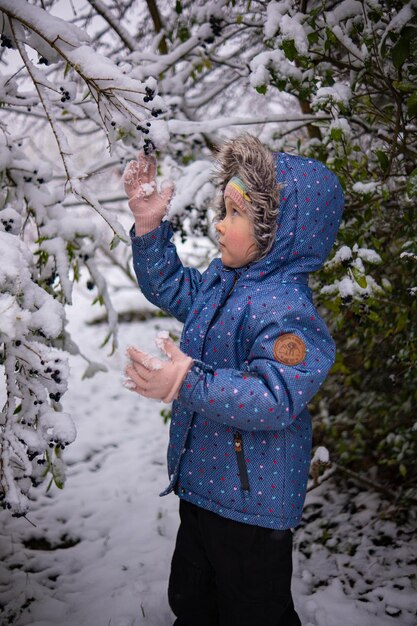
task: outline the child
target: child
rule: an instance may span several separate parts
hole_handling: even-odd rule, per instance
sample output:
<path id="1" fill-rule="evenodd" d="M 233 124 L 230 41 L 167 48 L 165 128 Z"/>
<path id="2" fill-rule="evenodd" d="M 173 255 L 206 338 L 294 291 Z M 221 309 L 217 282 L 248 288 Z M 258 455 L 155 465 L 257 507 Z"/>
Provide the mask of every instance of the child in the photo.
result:
<path id="1" fill-rule="evenodd" d="M 343 193 L 335 175 L 318 161 L 282 153 L 273 154 L 254 137 L 246 134 L 225 142 L 216 157 L 219 188 L 217 225 L 221 259 L 215 259 L 204 273 L 183 266 L 171 241 L 171 223 L 162 220 L 174 188 L 168 184 L 159 194 L 155 184 L 155 160 L 141 155 L 126 168 L 124 183 L 136 224 L 132 234 L 134 268 L 143 293 L 152 302 L 184 323 L 180 349 L 168 338 L 158 341 L 169 360 L 161 360 L 130 347 L 130 363 L 126 369 L 128 386 L 144 396 L 170 402 L 174 399 L 168 453 L 169 485 L 162 495 L 174 490 L 179 497 L 181 522 L 173 556 L 168 597 L 178 626 L 300 626 L 291 595 L 292 555 L 292 529 L 299 524 L 305 497 L 311 450 L 311 421 L 307 405 L 324 380 L 335 358 L 334 343 L 312 303 L 307 274 L 322 266 L 335 240 L 343 209 Z"/>

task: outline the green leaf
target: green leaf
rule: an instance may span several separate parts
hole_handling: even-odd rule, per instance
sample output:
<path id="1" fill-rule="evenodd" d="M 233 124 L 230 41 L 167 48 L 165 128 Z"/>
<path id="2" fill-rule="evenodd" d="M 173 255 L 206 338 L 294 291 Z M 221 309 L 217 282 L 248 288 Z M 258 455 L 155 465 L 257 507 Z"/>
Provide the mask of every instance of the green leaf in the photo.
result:
<path id="1" fill-rule="evenodd" d="M 399 469 L 399 473 L 400 471 L 401 476 L 405 477 L 407 474 L 407 469 L 405 465 L 404 464 L 400 464 Z"/>
<path id="2" fill-rule="evenodd" d="M 353 267 L 352 268 L 352 274 L 354 278 L 357 283 L 361 288 L 366 289 L 367 285 L 367 283 L 366 276 L 360 272 L 357 268 Z"/>
<path id="3" fill-rule="evenodd" d="M 312 44 L 316 44 L 319 40 L 319 36 L 317 32 L 313 31 L 314 32 L 309 33 L 307 37 L 309 43 Z"/>
<path id="4" fill-rule="evenodd" d="M 105 338 L 99 347 L 102 348 L 106 346 L 106 345 L 109 341 L 112 335 L 112 332 L 109 332 L 106 336 Z"/>
<path id="5" fill-rule="evenodd" d="M 297 50 L 295 46 L 294 40 L 290 39 L 292 40 L 284 40 L 282 43 L 282 48 L 284 52 L 286 57 L 291 61 L 294 61 L 297 55 Z"/>
<path id="6" fill-rule="evenodd" d="M 267 87 L 266 85 L 262 85 L 257 87 L 256 86 L 256 90 L 259 94 L 264 95 L 265 95 L 267 91 Z"/>
<path id="7" fill-rule="evenodd" d="M 417 168 L 415 168 L 412 172 L 408 178 L 406 186 L 407 193 L 410 198 L 412 197 L 416 197 L 417 195 Z"/>
<path id="8" fill-rule="evenodd" d="M 417 84 L 409 82 L 399 81 L 393 81 L 393 84 L 394 88 L 400 91 L 408 93 L 415 93 L 417 90 Z"/>
<path id="9" fill-rule="evenodd" d="M 396 69 L 400 69 L 405 62 L 408 56 L 410 51 L 410 44 L 408 39 L 401 36 L 397 42 L 392 49 L 392 60 L 394 65 Z"/>
<path id="10" fill-rule="evenodd" d="M 180 1 L 178 0 L 177 0 L 175 4 L 175 10 L 178 15 L 182 13 L 182 5 Z"/>
<path id="11" fill-rule="evenodd" d="M 178 30 L 178 38 L 179 38 L 181 42 L 183 42 L 187 41 L 190 37 L 190 33 L 187 27 L 185 26 L 181 26 Z"/>
<path id="12" fill-rule="evenodd" d="M 341 128 L 332 128 L 330 132 L 330 137 L 335 141 L 340 141 L 343 137 L 343 132 Z"/>
<path id="13" fill-rule="evenodd" d="M 121 240 L 119 236 L 117 235 L 115 235 L 112 240 L 110 244 L 110 249 L 112 250 L 116 248 L 119 244 Z"/>
<path id="14" fill-rule="evenodd" d="M 385 151 L 380 150 L 376 150 L 375 154 L 377 157 L 380 166 L 383 171 L 385 172 L 388 170 L 389 166 L 389 159 Z"/>
<path id="15" fill-rule="evenodd" d="M 381 318 L 380 317 L 375 311 L 371 311 L 368 316 L 371 321 L 377 322 L 381 322 Z"/>
<path id="16" fill-rule="evenodd" d="M 407 100 L 406 104 L 407 106 L 407 110 L 410 117 L 415 117 L 417 114 L 417 91 L 411 95 Z"/>

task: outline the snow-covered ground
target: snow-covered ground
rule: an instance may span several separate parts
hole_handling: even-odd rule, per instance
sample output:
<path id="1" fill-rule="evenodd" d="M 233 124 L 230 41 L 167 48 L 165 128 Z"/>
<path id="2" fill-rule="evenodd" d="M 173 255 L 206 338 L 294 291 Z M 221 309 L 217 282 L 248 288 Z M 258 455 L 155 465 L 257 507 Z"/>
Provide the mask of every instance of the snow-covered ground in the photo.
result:
<path id="1" fill-rule="evenodd" d="M 168 429 L 159 413 L 166 405 L 143 399 L 122 387 L 125 346 L 136 345 L 154 352 L 153 338 L 160 329 L 180 332 L 176 321 L 164 318 L 122 325 L 120 329 L 120 349 L 110 358 L 97 348 L 105 334 L 105 327 L 85 325 L 84 320 L 95 314 L 82 290 L 78 290 L 71 328 L 83 349 L 92 359 L 104 361 L 110 369 L 89 380 L 80 381 L 85 364 L 80 357 L 72 357 L 69 390 L 64 397 L 64 409 L 74 415 L 78 431 L 77 440 L 64 451 L 68 466 L 67 484 L 62 492 L 53 487 L 47 494 L 43 485 L 32 492 L 34 500 L 28 520 L 12 518 L 7 511 L 0 511 L 0 623 L 28 626 L 169 626 L 174 621 L 166 599 L 167 577 L 178 524 L 177 500 L 174 494 L 161 499 L 158 494 L 166 485 L 165 459 Z M 417 626 L 417 537 L 410 524 L 396 525 L 388 504 L 376 495 L 330 479 L 308 495 L 303 524 L 295 533 L 293 596 L 304 626 Z M 142 307 L 146 304 L 140 293 L 131 293 L 122 306 Z"/>

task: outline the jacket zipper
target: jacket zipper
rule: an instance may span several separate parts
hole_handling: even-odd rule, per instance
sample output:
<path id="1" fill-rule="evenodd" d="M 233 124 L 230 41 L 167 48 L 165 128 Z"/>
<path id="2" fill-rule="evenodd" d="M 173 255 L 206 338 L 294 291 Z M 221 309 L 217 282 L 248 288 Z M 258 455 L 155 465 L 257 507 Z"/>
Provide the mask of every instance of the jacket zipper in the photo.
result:
<path id="1" fill-rule="evenodd" d="M 244 457 L 243 445 L 241 433 L 239 431 L 235 431 L 234 436 L 234 448 L 236 455 L 237 462 L 241 485 L 241 488 L 245 491 L 250 491 L 249 482 L 247 468 Z"/>

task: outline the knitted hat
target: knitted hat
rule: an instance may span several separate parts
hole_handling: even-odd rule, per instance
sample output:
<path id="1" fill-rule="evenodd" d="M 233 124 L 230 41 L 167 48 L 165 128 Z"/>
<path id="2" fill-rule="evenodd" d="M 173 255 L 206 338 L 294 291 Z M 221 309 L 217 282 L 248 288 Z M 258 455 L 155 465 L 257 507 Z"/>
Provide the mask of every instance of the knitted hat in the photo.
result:
<path id="1" fill-rule="evenodd" d="M 224 193 L 224 199 L 230 197 L 236 205 L 240 208 L 245 211 L 247 210 L 247 203 L 251 203 L 250 198 L 247 192 L 248 191 L 247 186 L 242 179 L 234 175 L 229 181 L 226 186 Z"/>

